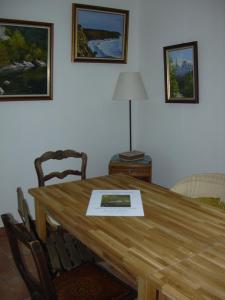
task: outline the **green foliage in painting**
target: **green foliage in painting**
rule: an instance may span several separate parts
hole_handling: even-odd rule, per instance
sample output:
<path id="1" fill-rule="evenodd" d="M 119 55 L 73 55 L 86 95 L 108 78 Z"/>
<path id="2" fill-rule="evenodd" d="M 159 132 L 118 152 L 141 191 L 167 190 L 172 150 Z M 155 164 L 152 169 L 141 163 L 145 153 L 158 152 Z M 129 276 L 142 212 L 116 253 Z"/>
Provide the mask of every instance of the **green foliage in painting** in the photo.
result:
<path id="1" fill-rule="evenodd" d="M 169 68 L 170 88 L 170 97 L 175 98 L 183 97 L 187 97 L 190 98 L 194 96 L 194 92 L 193 75 L 193 71 L 190 71 L 182 75 L 178 75 L 176 72 L 176 65 L 174 65 L 172 60 L 173 59 L 169 58 Z"/>
<path id="2" fill-rule="evenodd" d="M 84 29 L 83 29 L 81 25 L 78 25 L 77 38 L 77 45 L 78 43 L 77 52 L 77 56 L 80 57 L 95 57 L 95 53 L 92 52 L 88 45 L 88 39 Z"/>
<path id="3" fill-rule="evenodd" d="M 176 97 L 179 93 L 179 86 L 177 81 L 175 72 L 175 68 L 174 66 L 171 58 L 169 58 L 169 70 L 170 86 L 170 97 Z"/>
<path id="4" fill-rule="evenodd" d="M 10 58 L 6 44 L 2 41 L 0 39 L 0 67 L 5 66 L 3 65 L 8 65 L 10 62 Z"/>
<path id="5" fill-rule="evenodd" d="M 0 68 L 10 63 L 27 61 L 30 62 L 35 63 L 35 61 L 39 60 L 47 62 L 47 50 L 48 44 L 47 35 L 48 33 L 46 29 L 42 28 L 34 28 L 18 26 L 13 26 L 5 25 L 1 27 L 4 29 L 4 38 L 0 38 Z"/>
<path id="6" fill-rule="evenodd" d="M 184 95 L 187 97 L 192 97 L 194 96 L 193 83 L 193 72 L 188 72 L 190 73 L 186 74 L 185 78 L 184 89 Z"/>

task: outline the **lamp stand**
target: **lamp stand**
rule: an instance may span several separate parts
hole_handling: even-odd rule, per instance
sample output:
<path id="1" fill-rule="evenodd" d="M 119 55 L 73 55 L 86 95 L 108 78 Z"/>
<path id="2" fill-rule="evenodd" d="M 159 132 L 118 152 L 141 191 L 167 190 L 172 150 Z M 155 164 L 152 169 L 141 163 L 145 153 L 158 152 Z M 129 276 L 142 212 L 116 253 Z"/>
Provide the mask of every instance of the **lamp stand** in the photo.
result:
<path id="1" fill-rule="evenodd" d="M 132 152 L 132 107 L 131 100 L 129 100 L 129 128 L 130 142 L 130 152 Z"/>
<path id="2" fill-rule="evenodd" d="M 140 160 L 144 159 L 144 152 L 132 150 L 132 104 L 130 99 L 129 101 L 129 131 L 130 147 L 130 151 L 128 152 L 119 153 L 119 158 L 122 160 L 127 161 L 131 161 Z"/>
<path id="3" fill-rule="evenodd" d="M 125 154 L 125 156 L 128 155 L 129 159 L 130 160 L 132 160 L 130 161 L 137 159 L 135 158 L 143 159 L 144 157 L 144 152 L 132 150 L 132 107 L 131 98 L 129 101 L 129 130 L 130 146 L 130 151 Z M 122 155 L 124 155 L 123 153 Z"/>

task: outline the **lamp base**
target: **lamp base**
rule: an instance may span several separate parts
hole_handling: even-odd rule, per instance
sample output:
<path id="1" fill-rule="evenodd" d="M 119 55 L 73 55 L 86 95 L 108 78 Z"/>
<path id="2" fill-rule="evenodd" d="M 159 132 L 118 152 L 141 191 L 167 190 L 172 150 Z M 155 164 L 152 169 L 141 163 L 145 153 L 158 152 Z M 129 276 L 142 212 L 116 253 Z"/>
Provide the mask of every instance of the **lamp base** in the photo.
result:
<path id="1" fill-rule="evenodd" d="M 145 153 L 140 151 L 132 150 L 134 151 L 122 152 L 124 153 L 119 153 L 119 158 L 122 160 L 127 161 L 131 161 L 140 160 L 144 159 Z"/>

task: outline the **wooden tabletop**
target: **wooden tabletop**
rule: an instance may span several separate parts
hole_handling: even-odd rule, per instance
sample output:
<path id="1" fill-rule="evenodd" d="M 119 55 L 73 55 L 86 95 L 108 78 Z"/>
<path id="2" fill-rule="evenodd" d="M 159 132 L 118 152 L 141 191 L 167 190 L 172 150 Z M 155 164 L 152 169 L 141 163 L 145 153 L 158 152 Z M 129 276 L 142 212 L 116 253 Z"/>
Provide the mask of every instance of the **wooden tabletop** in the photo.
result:
<path id="1" fill-rule="evenodd" d="M 144 182 L 122 174 L 107 176 L 99 177 L 81 181 L 77 181 L 30 189 L 30 194 L 35 197 L 36 220 L 39 234 L 41 238 L 45 239 L 45 216 L 46 212 L 53 217 L 69 231 L 104 259 L 115 267 L 128 278 L 136 283 L 138 287 L 138 300 L 155 300 L 160 293 L 160 299 L 186 300 L 191 299 L 201 300 L 208 299 L 225 299 L 225 214 L 215 208 L 202 204 L 197 203 L 185 197 L 172 192 L 165 188 Z M 93 189 L 140 189 L 145 213 L 145 217 L 100 217 L 86 216 L 86 209 Z"/>

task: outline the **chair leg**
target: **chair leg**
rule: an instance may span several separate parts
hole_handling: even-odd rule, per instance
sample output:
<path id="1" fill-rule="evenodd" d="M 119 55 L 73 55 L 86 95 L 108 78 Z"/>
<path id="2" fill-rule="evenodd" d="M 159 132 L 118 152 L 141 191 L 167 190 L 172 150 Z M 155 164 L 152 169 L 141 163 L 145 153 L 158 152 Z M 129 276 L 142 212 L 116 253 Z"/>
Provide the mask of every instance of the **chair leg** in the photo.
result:
<path id="1" fill-rule="evenodd" d="M 163 295 L 162 291 L 159 291 L 158 289 L 157 294 L 157 300 L 169 300 L 169 298 L 164 295 Z"/>

